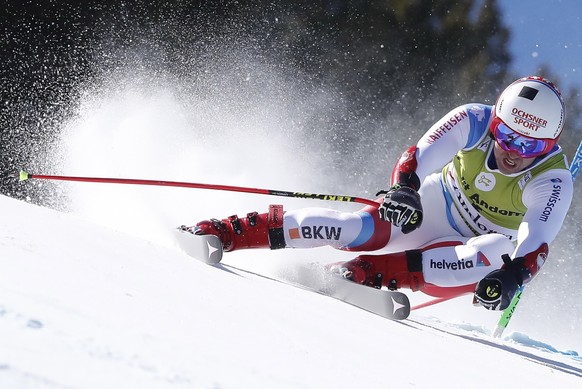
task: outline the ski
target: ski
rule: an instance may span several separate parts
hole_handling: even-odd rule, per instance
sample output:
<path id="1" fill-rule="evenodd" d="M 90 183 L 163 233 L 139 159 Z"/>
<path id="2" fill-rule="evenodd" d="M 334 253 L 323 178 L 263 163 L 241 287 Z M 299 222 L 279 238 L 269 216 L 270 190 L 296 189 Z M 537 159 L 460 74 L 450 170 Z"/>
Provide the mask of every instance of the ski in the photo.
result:
<path id="1" fill-rule="evenodd" d="M 401 292 L 382 289 L 378 289 L 357 284 L 331 272 L 320 264 L 297 264 L 291 269 L 286 269 L 285 274 L 276 278 L 254 273 L 253 274 L 324 295 L 391 320 L 402 320 L 407 318 L 410 313 L 411 306 L 407 295 Z M 217 265 L 222 260 L 222 245 L 218 237 L 211 235 L 194 235 L 187 228 L 182 226 L 178 228 L 177 237 L 178 246 L 189 256 L 207 264 Z M 245 272 L 245 270 L 228 266 L 224 266 L 235 269 L 240 272 Z"/>
<path id="2" fill-rule="evenodd" d="M 401 320 L 405 319 L 409 316 L 411 306 L 407 295 L 401 292 L 374 288 L 358 284 L 348 280 L 336 274 L 331 272 L 325 267 L 320 264 L 312 263 L 314 264 L 297 264 L 294 268 L 294 272 L 287 274 L 284 282 L 330 297 L 364 310 L 391 320 Z"/>
<path id="3" fill-rule="evenodd" d="M 185 226 L 178 227 L 176 237 L 178 245 L 186 254 L 198 260 L 208 264 L 216 264 L 221 261 L 223 253 L 222 244 L 219 238 L 214 235 L 195 235 Z"/>

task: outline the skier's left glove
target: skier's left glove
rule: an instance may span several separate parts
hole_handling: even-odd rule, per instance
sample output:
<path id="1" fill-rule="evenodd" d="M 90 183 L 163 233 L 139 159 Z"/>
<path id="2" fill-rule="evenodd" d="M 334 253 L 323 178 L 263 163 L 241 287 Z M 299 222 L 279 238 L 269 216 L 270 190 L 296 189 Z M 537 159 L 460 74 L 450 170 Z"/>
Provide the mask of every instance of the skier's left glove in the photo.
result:
<path id="1" fill-rule="evenodd" d="M 387 191 L 379 191 L 376 196 L 383 194 L 385 195 L 384 201 L 379 208 L 379 215 L 382 220 L 390 222 L 396 227 L 400 227 L 403 233 L 407 234 L 420 227 L 423 219 L 423 211 L 420 196 L 416 190 L 409 186 L 397 184 L 393 186 Z"/>
<path id="2" fill-rule="evenodd" d="M 518 257 L 513 260 L 506 253 L 502 257 L 505 264 L 502 268 L 491 272 L 486 276 L 477 284 L 475 292 L 475 300 L 481 305 L 490 310 L 503 310 L 508 307 L 519 287 L 523 286 L 523 280 L 528 277 L 529 271 L 524 265 L 525 257 Z"/>

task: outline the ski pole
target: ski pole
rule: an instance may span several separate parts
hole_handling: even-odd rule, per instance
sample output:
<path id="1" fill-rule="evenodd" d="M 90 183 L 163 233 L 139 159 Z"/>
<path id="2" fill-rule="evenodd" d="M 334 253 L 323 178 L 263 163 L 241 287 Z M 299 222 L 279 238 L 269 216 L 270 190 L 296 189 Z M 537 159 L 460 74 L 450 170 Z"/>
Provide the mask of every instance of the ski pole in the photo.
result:
<path id="1" fill-rule="evenodd" d="M 461 297 L 461 295 L 456 295 L 454 296 L 440 297 L 427 301 L 423 303 L 420 303 L 411 307 L 411 311 L 417 310 L 420 309 L 427 307 L 445 302 L 458 297 Z"/>
<path id="2" fill-rule="evenodd" d="M 133 179 L 114 178 L 66 176 L 31 174 L 21 170 L 19 175 L 20 181 L 35 179 L 54 180 L 84 182 L 124 184 L 162 186 L 179 187 L 240 192 L 306 199 L 312 199 L 328 201 L 349 202 L 359 203 L 375 207 L 378 207 L 380 204 L 372 200 L 353 196 L 325 194 L 318 194 L 299 192 L 295 192 L 267 189 L 252 188 L 246 187 L 185 182 L 155 180 Z"/>
<path id="3" fill-rule="evenodd" d="M 501 337 L 504 331 L 508 325 L 518 304 L 525 289 L 525 285 L 522 285 L 517 291 L 509 305 L 503 312 L 498 322 L 493 334 L 494 337 L 497 338 Z M 572 175 L 574 181 L 582 167 L 582 140 L 578 146 L 578 147 L 570 166 L 570 171 Z"/>

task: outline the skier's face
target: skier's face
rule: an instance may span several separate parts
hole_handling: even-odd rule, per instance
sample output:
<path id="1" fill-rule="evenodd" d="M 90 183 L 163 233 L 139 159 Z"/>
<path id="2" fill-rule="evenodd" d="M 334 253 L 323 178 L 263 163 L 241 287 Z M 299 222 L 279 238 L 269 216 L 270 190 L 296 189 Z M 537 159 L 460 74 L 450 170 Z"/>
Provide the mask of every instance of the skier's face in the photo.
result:
<path id="1" fill-rule="evenodd" d="M 522 158 L 517 152 L 513 151 L 507 151 L 501 148 L 497 142 L 495 142 L 494 149 L 494 154 L 496 161 L 498 167 L 501 173 L 506 174 L 511 174 L 519 172 L 528 167 L 535 161 L 535 157 L 529 158 Z"/>

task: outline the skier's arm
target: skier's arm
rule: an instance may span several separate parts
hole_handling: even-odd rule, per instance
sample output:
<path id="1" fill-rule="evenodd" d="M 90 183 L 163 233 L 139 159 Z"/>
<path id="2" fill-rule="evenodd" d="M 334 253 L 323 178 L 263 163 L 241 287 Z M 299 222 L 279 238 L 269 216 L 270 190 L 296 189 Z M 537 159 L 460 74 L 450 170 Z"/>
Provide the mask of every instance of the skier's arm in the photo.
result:
<path id="1" fill-rule="evenodd" d="M 436 171 L 442 169 L 454 156 L 461 149 L 472 146 L 476 142 L 482 137 L 484 132 L 489 131 L 487 126 L 490 116 L 488 107 L 475 104 L 470 104 L 457 107 L 445 115 L 430 128 L 421 138 L 416 144 L 415 155 L 417 164 L 415 171 L 421 183 L 427 176 Z M 392 177 L 395 177 L 394 171 Z M 398 164 L 395 169 L 399 168 Z"/>
<path id="2" fill-rule="evenodd" d="M 459 150 L 470 147 L 478 142 L 488 130 L 488 125 L 490 118 L 491 107 L 479 104 L 466 104 L 453 109 L 433 125 L 420 139 L 416 144 L 405 151 L 393 170 L 391 178 L 391 185 L 399 184 L 413 173 L 418 177 L 419 185 L 429 175 L 445 166 Z"/>
<path id="3" fill-rule="evenodd" d="M 528 209 L 518 230 L 516 248 L 511 258 L 525 258 L 524 265 L 528 270 L 530 276 L 523 279 L 524 283 L 529 282 L 539 271 L 548 253 L 548 245 L 555 239 L 561 228 L 571 203 L 573 194 L 573 182 L 570 172 L 565 169 L 557 169 L 546 172 L 527 185 L 523 194 L 523 200 Z"/>
<path id="4" fill-rule="evenodd" d="M 509 304 L 519 286 L 529 282 L 534 278 L 544 264 L 549 252 L 549 245 L 556 237 L 562 225 L 571 202 L 573 193 L 573 184 L 572 177 L 567 169 L 549 171 L 535 178 L 524 190 L 523 200 L 528 209 L 518 230 L 517 245 L 512 255 L 503 255 L 504 267 L 490 273 L 477 284 L 475 295 L 476 300 L 487 309 L 504 310 Z"/>
<path id="5" fill-rule="evenodd" d="M 420 197 L 417 192 L 424 178 L 433 172 L 441 168 L 452 159 L 459 150 L 469 145 L 482 137 L 484 131 L 487 131 L 487 123 L 489 116 L 487 107 L 479 105 L 464 105 L 456 108 L 443 117 L 428 130 L 415 146 L 411 146 L 404 152 L 392 171 L 389 190 L 380 192 L 377 194 L 385 194 L 384 202 L 379 208 L 380 218 L 393 224 L 401 229 L 403 233 L 408 233 L 420 227 L 423 219 L 423 211 Z"/>

